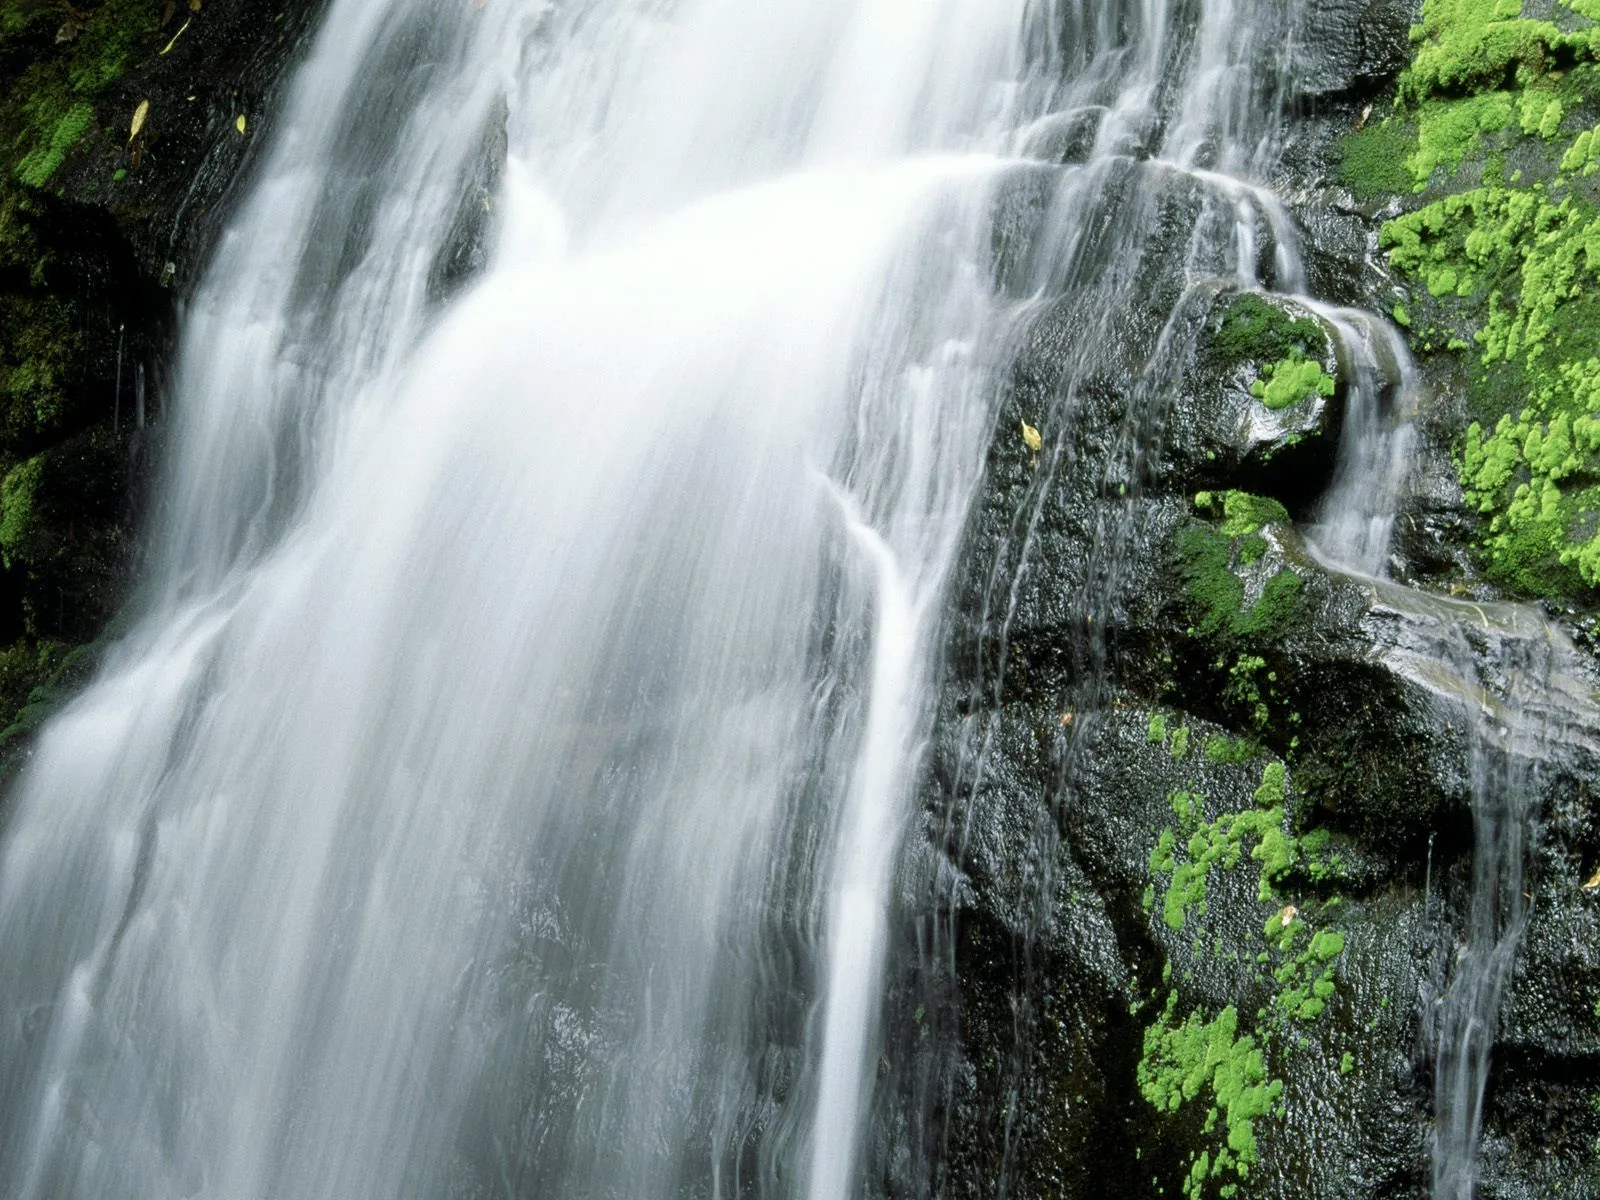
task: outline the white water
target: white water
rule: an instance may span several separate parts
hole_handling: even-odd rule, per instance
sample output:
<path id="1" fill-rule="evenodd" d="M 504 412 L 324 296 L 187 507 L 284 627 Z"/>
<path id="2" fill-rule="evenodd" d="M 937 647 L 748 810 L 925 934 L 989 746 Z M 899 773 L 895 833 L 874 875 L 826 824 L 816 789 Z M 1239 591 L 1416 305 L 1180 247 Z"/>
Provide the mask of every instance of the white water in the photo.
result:
<path id="1" fill-rule="evenodd" d="M 14 805 L 1 857 L 0 1193 L 16 1200 L 130 1197 L 378 1199 L 496 1193 L 555 1196 L 852 1193 L 873 1070 L 890 873 L 916 770 L 940 591 L 990 437 L 995 307 L 988 284 L 987 203 L 1011 130 L 1048 94 L 1031 75 L 1026 0 L 807 0 L 803 3 L 335 0 L 257 182 L 186 317 L 170 471 L 148 614 L 95 685 L 46 733 Z M 492 247 L 483 277 L 447 304 L 437 265 L 476 219 Z"/>

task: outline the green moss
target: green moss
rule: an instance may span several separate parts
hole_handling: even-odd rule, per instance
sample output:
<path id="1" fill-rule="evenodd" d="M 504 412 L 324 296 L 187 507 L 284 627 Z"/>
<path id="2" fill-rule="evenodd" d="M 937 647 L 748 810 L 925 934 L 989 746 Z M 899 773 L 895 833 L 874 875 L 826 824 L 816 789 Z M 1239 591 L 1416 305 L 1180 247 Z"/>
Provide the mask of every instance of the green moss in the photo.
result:
<path id="1" fill-rule="evenodd" d="M 1268 362 L 1280 360 L 1295 354 L 1320 360 L 1327 354 L 1327 335 L 1320 322 L 1310 317 L 1293 317 L 1285 309 L 1254 294 L 1243 294 L 1234 298 L 1224 312 L 1219 326 L 1209 342 L 1208 355 L 1215 366 L 1225 369 L 1242 362 Z"/>
<path id="2" fill-rule="evenodd" d="M 1303 615 L 1301 594 L 1305 585 L 1300 576 L 1286 567 L 1268 580 L 1258 601 L 1236 619 L 1232 628 L 1239 637 L 1249 638 L 1279 636 Z"/>
<path id="3" fill-rule="evenodd" d="M 1418 147 L 1414 128 L 1394 117 L 1343 137 L 1340 143 L 1340 180 L 1361 200 L 1410 191 L 1414 181 L 1407 163 Z"/>
<path id="4" fill-rule="evenodd" d="M 1267 408 L 1276 411 L 1289 408 L 1307 399 L 1319 396 L 1332 397 L 1336 390 L 1336 379 L 1324 371 L 1320 362 L 1306 358 L 1293 351 L 1290 356 L 1263 367 L 1261 376 L 1252 386 L 1252 395 L 1261 400 Z"/>
<path id="5" fill-rule="evenodd" d="M 1523 0 L 1424 0 L 1420 24 L 1412 29 L 1412 39 L 1418 48 L 1412 64 L 1399 80 L 1400 99 L 1411 104 L 1433 95 L 1451 95 L 1525 81 L 1546 71 L 1556 57 L 1588 53 L 1588 34 L 1564 35 L 1552 21 L 1524 19 Z"/>
<path id="6" fill-rule="evenodd" d="M 1468 155 L 1480 149 L 1484 135 L 1505 131 L 1514 125 L 1517 111 L 1516 98 L 1508 93 L 1493 93 L 1459 100 L 1427 102 L 1419 109 L 1417 147 L 1405 161 L 1415 191 L 1424 190 L 1439 169 L 1453 174 Z"/>
<path id="7" fill-rule="evenodd" d="M 1593 110 L 1600 7 L 1591 0 L 1561 0 L 1568 13 L 1559 22 L 1528 18 L 1520 0 L 1427 0 L 1416 31 L 1417 57 L 1400 82 L 1400 104 L 1418 120 L 1419 145 L 1410 162 L 1416 187 L 1435 184 L 1475 155 L 1484 164 L 1480 180 L 1386 223 L 1381 240 L 1397 273 L 1424 286 L 1442 319 L 1418 344 L 1425 354 L 1438 346 L 1474 355 L 1469 404 L 1476 418 L 1458 447 L 1457 464 L 1466 501 L 1482 517 L 1479 557 L 1488 576 L 1522 594 L 1568 596 L 1600 587 L 1600 302 L 1600 208 L 1578 183 L 1600 168 L 1600 129 L 1564 133 L 1574 108 Z M 1497 148 L 1514 143 L 1523 157 L 1547 163 L 1530 178 L 1501 168 Z"/>
<path id="8" fill-rule="evenodd" d="M 1251 1030 L 1242 1029 L 1238 1009 L 1231 1005 L 1212 1018 L 1195 1010 L 1179 1021 L 1179 993 L 1170 990 L 1164 1011 L 1146 1030 L 1138 1080 L 1142 1096 L 1160 1112 L 1172 1115 L 1205 1107 L 1199 1131 L 1204 1139 L 1222 1131 L 1222 1139 L 1205 1141 L 1190 1160 L 1183 1186 L 1186 1195 L 1197 1197 L 1208 1182 L 1227 1176 L 1245 1179 L 1257 1157 L 1256 1122 L 1281 1110 L 1282 1085 L 1266 1078 L 1267 1051 L 1275 1039 L 1321 1016 L 1334 995 L 1336 963 L 1345 945 L 1342 931 L 1313 928 L 1298 908 L 1280 903 L 1275 888 L 1306 860 L 1308 839 L 1296 839 L 1286 825 L 1287 769 L 1276 760 L 1264 768 L 1250 808 L 1205 820 L 1206 797 L 1184 788 L 1168 795 L 1177 825 L 1163 831 L 1149 858 L 1154 887 L 1146 892 L 1147 912 L 1160 894 L 1162 923 L 1176 933 L 1192 918 L 1206 916 L 1208 884 L 1216 872 L 1237 869 L 1248 858 L 1259 867 L 1258 901 L 1277 906 L 1261 925 L 1267 948 L 1252 956 L 1272 994 Z M 1238 962 L 1245 947 L 1228 947 L 1221 937 L 1212 938 L 1212 956 Z M 1171 987 L 1171 962 L 1163 971 L 1163 983 Z M 1197 934 L 1195 952 L 1204 944 Z"/>
<path id="9" fill-rule="evenodd" d="M 1198 1101 L 1206 1105 L 1204 1133 L 1221 1128 L 1221 1144 L 1196 1156 L 1182 1185 L 1185 1196 L 1198 1198 L 1207 1180 L 1229 1177 L 1246 1179 L 1259 1154 L 1255 1123 L 1271 1116 L 1283 1092 L 1282 1081 L 1268 1079 L 1262 1048 L 1252 1036 L 1240 1032 L 1238 1011 L 1230 1005 L 1208 1021 L 1196 1011 L 1177 1021 L 1177 992 L 1171 992 L 1161 1018 L 1145 1032 L 1143 1054 L 1136 1077 L 1142 1097 L 1159 1111 L 1173 1114 Z"/>
<path id="10" fill-rule="evenodd" d="M 1188 726 L 1182 726 L 1173 733 L 1169 749 L 1171 757 L 1175 759 L 1183 759 L 1188 755 L 1191 734 Z"/>
<path id="11" fill-rule="evenodd" d="M 68 151 L 76 145 L 93 120 L 94 110 L 89 104 L 80 102 L 68 109 L 56 122 L 47 140 L 25 156 L 17 166 L 17 176 L 23 183 L 35 188 L 43 188 L 61 165 Z"/>
<path id="12" fill-rule="evenodd" d="M 1219 735 L 1207 740 L 1204 751 L 1207 762 L 1216 765 L 1228 765 L 1244 763 L 1259 757 L 1262 751 L 1256 743 L 1242 739 L 1233 739 Z"/>
<path id="13" fill-rule="evenodd" d="M 1166 742 L 1167 734 L 1167 720 L 1164 714 L 1158 712 L 1151 714 L 1147 728 L 1147 737 L 1149 742 L 1158 744 Z"/>
<path id="14" fill-rule="evenodd" d="M 9 567 L 14 560 L 25 556 L 35 538 L 37 523 L 35 502 L 43 467 L 43 458 L 36 457 L 14 468 L 0 482 L 0 553 Z"/>
<path id="15" fill-rule="evenodd" d="M 19 42 L 18 51 L 32 61 L 0 98 L 0 129 L 10 141 L 13 176 L 29 187 L 42 188 L 51 182 L 68 155 L 94 125 L 97 107 L 141 46 L 148 45 L 159 24 L 162 6 L 154 0 L 106 0 L 85 10 L 75 38 L 59 44 L 44 30 L 59 25 L 68 11 L 66 6 L 43 8 L 13 3 L 6 6 L 7 21 L 0 22 L 0 37 Z"/>
<path id="16" fill-rule="evenodd" d="M 1257 535 L 1268 524 L 1289 521 L 1287 510 L 1275 500 L 1238 491 L 1197 494 L 1197 508 L 1223 518 L 1218 529 L 1196 523 L 1179 532 L 1174 543 L 1176 565 L 1193 618 L 1188 633 L 1198 637 L 1275 638 L 1303 615 L 1300 596 L 1304 583 L 1294 571 L 1284 568 L 1268 581 L 1256 603 L 1245 607 L 1245 583 L 1236 570 L 1259 561 L 1267 546 Z"/>

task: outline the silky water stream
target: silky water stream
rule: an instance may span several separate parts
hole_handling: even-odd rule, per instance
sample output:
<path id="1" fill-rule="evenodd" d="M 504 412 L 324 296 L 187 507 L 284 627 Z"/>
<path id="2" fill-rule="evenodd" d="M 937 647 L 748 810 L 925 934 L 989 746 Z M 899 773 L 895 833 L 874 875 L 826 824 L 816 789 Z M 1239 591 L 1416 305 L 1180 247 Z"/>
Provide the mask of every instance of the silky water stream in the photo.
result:
<path id="1" fill-rule="evenodd" d="M 0 1192 L 10 1200 L 510 1196 L 846 1195 L 856 1189 L 858 1128 L 872 1077 L 887 880 L 926 722 L 925 687 L 943 583 L 990 434 L 998 308 L 987 278 L 988 197 L 1008 162 L 1007 134 L 1049 102 L 1047 12 L 1023 0 L 581 1 L 334 0 L 275 129 L 270 152 L 186 315 L 145 614 L 94 684 L 45 734 L 10 809 L 0 864 Z"/>

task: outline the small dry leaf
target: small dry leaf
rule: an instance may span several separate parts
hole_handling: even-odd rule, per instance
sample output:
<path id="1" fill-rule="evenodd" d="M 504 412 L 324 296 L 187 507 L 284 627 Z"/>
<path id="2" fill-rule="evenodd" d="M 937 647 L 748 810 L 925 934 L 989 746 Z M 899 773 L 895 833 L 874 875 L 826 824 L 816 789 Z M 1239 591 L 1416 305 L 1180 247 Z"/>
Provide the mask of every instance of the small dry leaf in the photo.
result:
<path id="1" fill-rule="evenodd" d="M 1043 441 L 1039 430 L 1030 425 L 1024 420 L 1021 424 L 1023 440 L 1028 448 L 1036 453 L 1042 449 Z"/>
<path id="2" fill-rule="evenodd" d="M 82 21 L 75 17 L 67 19 L 58 29 L 55 39 L 57 44 L 68 43 L 76 40 L 79 35 L 83 30 L 84 26 Z"/>
<path id="3" fill-rule="evenodd" d="M 246 117 L 241 114 L 236 118 L 235 127 L 238 133 L 243 136 L 246 133 L 247 125 Z"/>
<path id="4" fill-rule="evenodd" d="M 1060 726 L 1063 728 L 1069 728 L 1073 723 L 1075 719 L 1075 713 L 1071 712 L 1067 712 L 1060 717 Z"/>
<path id="5" fill-rule="evenodd" d="M 149 99 L 140 101 L 133 114 L 130 129 L 129 142 L 133 141 L 144 127 L 149 113 L 150 105 Z"/>
<path id="6" fill-rule="evenodd" d="M 169 24 L 176 13 L 176 0 L 166 0 L 163 10 L 163 14 L 159 25 L 163 28 Z"/>
<path id="7" fill-rule="evenodd" d="M 1298 916 L 1298 909 L 1293 905 L 1286 905 L 1278 915 L 1278 920 L 1281 928 L 1286 928 L 1295 921 Z"/>
<path id="8" fill-rule="evenodd" d="M 200 13 L 202 6 L 201 0 L 188 0 L 188 8 L 191 13 Z"/>
<path id="9" fill-rule="evenodd" d="M 1597 869 L 1585 884 L 1582 885 L 1583 890 L 1594 890 L 1600 887 L 1600 869 Z"/>
<path id="10" fill-rule="evenodd" d="M 188 28 L 191 22 L 192 18 L 185 21 L 179 28 L 172 38 L 159 53 L 162 56 L 168 54 L 174 47 L 183 34 Z"/>

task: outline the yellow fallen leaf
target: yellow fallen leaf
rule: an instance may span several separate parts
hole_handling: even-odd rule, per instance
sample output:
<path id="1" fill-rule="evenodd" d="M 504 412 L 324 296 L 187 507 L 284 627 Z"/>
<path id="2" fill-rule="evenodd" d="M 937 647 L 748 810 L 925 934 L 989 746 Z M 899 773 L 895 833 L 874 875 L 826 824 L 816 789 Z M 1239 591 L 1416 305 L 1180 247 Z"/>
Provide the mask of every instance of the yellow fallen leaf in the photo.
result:
<path id="1" fill-rule="evenodd" d="M 173 37 L 159 53 L 159 55 L 164 56 L 172 50 L 176 43 L 189 26 L 192 19 L 186 20 Z"/>
<path id="2" fill-rule="evenodd" d="M 243 136 L 246 133 L 247 125 L 246 117 L 241 114 L 236 118 L 235 126 L 238 133 Z"/>
<path id="3" fill-rule="evenodd" d="M 1582 885 L 1583 890 L 1594 890 L 1600 887 L 1600 869 L 1597 869 L 1585 884 Z"/>
<path id="4" fill-rule="evenodd" d="M 1071 712 L 1067 712 L 1060 717 L 1060 727 L 1067 728 L 1071 726 L 1075 719 L 1075 713 Z"/>
<path id="5" fill-rule="evenodd" d="M 144 99 L 137 106 L 132 117 L 130 129 L 129 142 L 133 141 L 138 135 L 146 123 L 150 107 L 150 99 Z"/>
<path id="6" fill-rule="evenodd" d="M 1285 905 L 1278 915 L 1279 927 L 1286 928 L 1295 921 L 1298 915 L 1298 909 L 1293 905 Z"/>
<path id="7" fill-rule="evenodd" d="M 202 6 L 202 0 L 188 0 L 188 8 L 191 13 L 200 13 Z"/>
<path id="8" fill-rule="evenodd" d="M 1036 453 L 1042 450 L 1043 443 L 1042 436 L 1039 431 L 1024 420 L 1021 424 L 1023 439 L 1028 448 Z"/>

